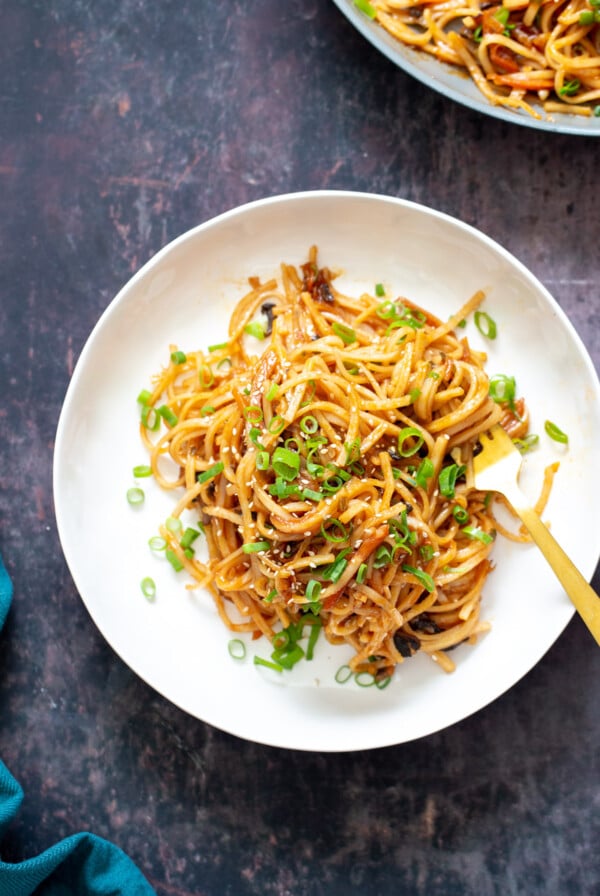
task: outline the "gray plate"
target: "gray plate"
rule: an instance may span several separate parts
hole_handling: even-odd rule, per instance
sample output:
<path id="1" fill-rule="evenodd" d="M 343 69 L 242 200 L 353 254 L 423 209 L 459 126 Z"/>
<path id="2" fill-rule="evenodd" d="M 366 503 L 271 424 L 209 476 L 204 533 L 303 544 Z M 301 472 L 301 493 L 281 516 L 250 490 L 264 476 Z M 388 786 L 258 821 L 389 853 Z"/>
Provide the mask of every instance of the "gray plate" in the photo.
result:
<path id="1" fill-rule="evenodd" d="M 524 111 L 513 111 L 503 107 L 490 104 L 480 92 L 472 81 L 458 69 L 434 59 L 427 54 L 405 46 L 391 36 L 379 25 L 368 18 L 354 5 L 353 0 L 333 0 L 338 8 L 362 35 L 375 47 L 403 70 L 437 92 L 474 110 L 505 121 L 528 127 L 557 133 L 600 137 L 600 117 L 585 117 L 563 114 L 536 119 Z"/>

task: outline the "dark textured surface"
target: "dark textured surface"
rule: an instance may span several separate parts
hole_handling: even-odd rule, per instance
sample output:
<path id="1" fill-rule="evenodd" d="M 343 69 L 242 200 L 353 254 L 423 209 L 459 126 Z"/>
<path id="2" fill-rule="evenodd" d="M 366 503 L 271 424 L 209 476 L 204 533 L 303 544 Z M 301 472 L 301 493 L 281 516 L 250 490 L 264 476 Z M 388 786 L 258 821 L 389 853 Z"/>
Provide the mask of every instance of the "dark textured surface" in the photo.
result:
<path id="1" fill-rule="evenodd" d="M 175 235 L 241 202 L 281 192 L 326 187 L 389 193 L 431 205 L 484 229 L 533 270 L 566 311 L 600 367 L 599 141 L 536 132 L 480 116 L 444 100 L 394 68 L 359 37 L 329 0 L 246 0 L 219 3 L 65 0 L 2 2 L 3 35 L 0 57 L 0 387 L 0 548 L 15 584 L 15 601 L 0 643 L 0 754 L 27 792 L 23 809 L 1 847 L 4 860 L 21 861 L 70 833 L 87 828 L 114 841 L 130 854 L 161 896 L 376 894 L 576 896 L 600 892 L 599 827 L 600 653 L 577 618 L 530 675 L 495 703 L 445 732 L 399 747 L 359 754 L 323 755 L 288 752 L 239 741 L 188 717 L 146 688 L 110 650 L 92 624 L 74 588 L 58 544 L 51 491 L 52 448 L 58 414 L 73 365 L 95 321 L 132 272 Z"/>

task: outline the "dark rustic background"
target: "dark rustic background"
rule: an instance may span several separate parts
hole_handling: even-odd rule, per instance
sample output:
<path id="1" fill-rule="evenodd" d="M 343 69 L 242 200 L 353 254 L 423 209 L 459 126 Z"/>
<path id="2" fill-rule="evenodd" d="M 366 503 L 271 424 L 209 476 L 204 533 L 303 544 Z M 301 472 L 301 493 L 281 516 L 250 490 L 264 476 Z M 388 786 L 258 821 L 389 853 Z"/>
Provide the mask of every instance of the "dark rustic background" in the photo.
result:
<path id="1" fill-rule="evenodd" d="M 160 896 L 347 896 L 368 894 L 576 896 L 600 892 L 598 755 L 600 651 L 576 618 L 538 666 L 507 695 L 453 728 L 407 745 L 364 753 L 323 755 L 289 752 L 243 742 L 192 719 L 149 690 L 114 654 L 95 629 L 72 583 L 57 540 L 51 484 L 53 443 L 58 415 L 74 363 L 100 314 L 132 273 L 165 243 L 190 227 L 245 201 L 283 192 L 324 187 L 380 192 L 415 200 L 473 223 L 512 252 L 536 274 L 565 309 L 600 368 L 599 141 L 555 135 L 498 121 L 451 103 L 396 69 L 353 30 L 330 0 L 231 0 L 217 3 L 128 0 L 4 0 L 0 5 L 3 36 L 0 49 L 0 547 L 15 585 L 14 604 L 0 642 L 0 755 L 25 788 L 26 800 L 1 849 L 5 861 L 22 861 L 74 831 L 89 829 L 119 844 L 137 863 Z"/>

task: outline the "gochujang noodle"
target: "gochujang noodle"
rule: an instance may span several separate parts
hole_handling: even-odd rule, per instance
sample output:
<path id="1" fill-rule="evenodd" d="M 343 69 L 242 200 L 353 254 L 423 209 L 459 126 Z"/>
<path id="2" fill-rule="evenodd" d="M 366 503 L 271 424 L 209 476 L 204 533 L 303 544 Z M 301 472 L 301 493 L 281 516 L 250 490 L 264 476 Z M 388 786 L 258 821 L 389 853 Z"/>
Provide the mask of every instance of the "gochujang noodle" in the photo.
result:
<path id="1" fill-rule="evenodd" d="M 226 627 L 280 644 L 281 634 L 305 622 L 319 627 L 331 643 L 352 646 L 351 670 L 387 680 L 399 663 L 421 650 L 450 672 L 454 665 L 446 652 L 464 641 L 472 642 L 489 627 L 479 614 L 483 587 L 492 568 L 490 554 L 498 526 L 491 512 L 490 496 L 474 488 L 472 462 L 479 435 L 500 421 L 515 439 L 527 434 L 528 418 L 523 401 L 490 395 L 490 380 L 484 368 L 485 355 L 471 348 L 462 325 L 484 300 L 478 292 L 446 322 L 406 298 L 390 297 L 380 283 L 358 297 L 344 294 L 313 248 L 302 266 L 282 264 L 279 277 L 263 283 L 254 277 L 232 314 L 225 342 L 192 352 L 172 345 L 169 364 L 159 373 L 144 400 L 141 430 L 157 483 L 175 493 L 173 519 L 192 512 L 205 536 L 210 560 L 201 563 L 193 551 L 194 528 L 161 527 L 172 556 L 197 585 L 209 589 Z M 173 475 L 165 473 L 164 457 L 171 458 Z"/>

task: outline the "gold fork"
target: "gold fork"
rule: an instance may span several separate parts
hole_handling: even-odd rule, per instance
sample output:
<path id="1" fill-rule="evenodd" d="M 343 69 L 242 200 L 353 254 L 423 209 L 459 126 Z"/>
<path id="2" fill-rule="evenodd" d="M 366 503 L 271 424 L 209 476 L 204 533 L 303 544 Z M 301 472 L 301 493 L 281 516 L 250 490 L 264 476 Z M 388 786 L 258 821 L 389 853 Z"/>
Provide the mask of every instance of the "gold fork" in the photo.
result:
<path id="1" fill-rule="evenodd" d="M 476 488 L 485 491 L 498 491 L 506 497 L 550 565 L 581 617 L 596 640 L 600 645 L 600 599 L 552 535 L 533 508 L 529 504 L 518 485 L 518 477 L 521 465 L 521 455 L 510 437 L 500 425 L 495 425 L 487 434 L 483 434 L 480 439 L 483 450 L 474 458 L 474 471 Z"/>

